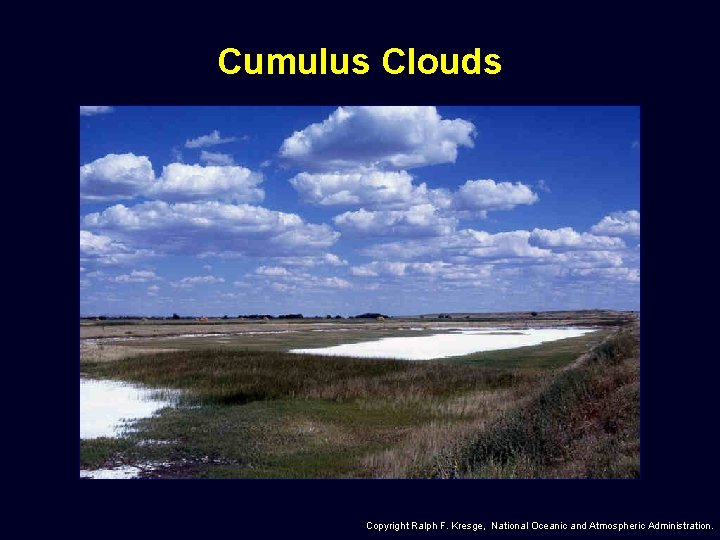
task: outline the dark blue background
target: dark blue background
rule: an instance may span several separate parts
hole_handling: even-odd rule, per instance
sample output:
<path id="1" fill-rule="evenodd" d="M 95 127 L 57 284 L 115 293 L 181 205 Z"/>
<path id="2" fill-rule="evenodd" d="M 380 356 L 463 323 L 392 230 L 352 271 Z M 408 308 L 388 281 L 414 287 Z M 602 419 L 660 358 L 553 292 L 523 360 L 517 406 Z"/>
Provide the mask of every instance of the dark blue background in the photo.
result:
<path id="1" fill-rule="evenodd" d="M 339 538 L 382 536 L 365 530 L 365 521 L 565 521 L 712 521 L 717 505 L 716 389 L 718 384 L 712 295 L 717 291 L 715 271 L 708 258 L 715 252 L 713 199 L 709 192 L 718 171 L 701 163 L 712 141 L 701 129 L 707 120 L 709 87 L 701 81 L 713 66 L 703 62 L 706 12 L 641 11 L 607 4 L 562 10 L 515 6 L 512 13 L 499 13 L 494 5 L 446 6 L 420 12 L 408 8 L 399 14 L 358 5 L 348 12 L 289 13 L 279 4 L 265 14 L 197 6 L 197 13 L 162 13 L 116 6 L 114 12 L 89 11 L 79 18 L 74 32 L 64 33 L 38 57 L 48 66 L 41 86 L 59 102 L 48 114 L 58 135 L 47 156 L 55 171 L 40 180 L 47 208 L 42 223 L 52 223 L 52 242 L 44 251 L 44 269 L 55 278 L 46 286 L 54 303 L 55 327 L 37 352 L 51 370 L 48 399 L 67 405 L 53 410 L 51 436 L 63 443 L 62 452 L 53 451 L 52 498 L 42 496 L 40 526 L 63 522 L 88 535 L 118 537 L 200 534 L 236 538 L 280 537 Z M 642 476 L 641 480 L 351 481 L 211 481 L 81 482 L 77 480 L 77 329 L 77 132 L 79 104 L 404 104 L 621 104 L 642 106 Z M 250 52 L 313 52 L 324 46 L 332 52 L 367 53 L 372 69 L 364 76 L 225 76 L 217 67 L 217 53 L 227 46 Z M 500 54 L 503 70 L 498 76 L 391 76 L 382 71 L 381 55 L 388 47 L 415 47 L 418 52 L 470 52 L 476 47 Z M 405 538 L 408 533 L 384 533 Z"/>

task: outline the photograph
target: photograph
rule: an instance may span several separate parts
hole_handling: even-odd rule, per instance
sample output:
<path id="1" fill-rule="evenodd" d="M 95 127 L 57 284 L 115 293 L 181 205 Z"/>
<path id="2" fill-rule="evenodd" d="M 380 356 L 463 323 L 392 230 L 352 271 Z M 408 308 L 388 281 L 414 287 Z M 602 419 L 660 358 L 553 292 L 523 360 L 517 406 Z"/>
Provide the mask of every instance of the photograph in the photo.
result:
<path id="1" fill-rule="evenodd" d="M 640 277 L 641 105 L 241 105 L 115 104 L 79 106 L 79 479 L 437 479 L 583 479 L 640 479 Z"/>

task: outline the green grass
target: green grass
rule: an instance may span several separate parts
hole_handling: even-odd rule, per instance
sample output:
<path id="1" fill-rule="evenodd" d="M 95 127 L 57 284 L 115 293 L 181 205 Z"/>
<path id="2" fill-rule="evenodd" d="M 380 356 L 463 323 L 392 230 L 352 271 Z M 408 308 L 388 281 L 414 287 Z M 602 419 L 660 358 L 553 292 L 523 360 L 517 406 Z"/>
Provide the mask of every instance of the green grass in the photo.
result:
<path id="1" fill-rule="evenodd" d="M 125 438 L 107 438 L 103 437 L 99 438 L 86 440 L 80 439 L 80 467 L 84 469 L 96 469 L 111 464 L 115 460 L 122 460 L 131 456 L 127 455 L 135 449 L 135 442 Z"/>
<path id="2" fill-rule="evenodd" d="M 565 339 L 544 343 L 536 346 L 494 351 L 480 352 L 464 356 L 450 358 L 446 360 L 487 367 L 504 368 L 555 369 L 564 367 L 570 364 L 581 354 L 590 350 L 595 346 L 599 344 L 608 336 L 612 334 L 613 329 L 604 328 L 578 337 Z"/>
<path id="3" fill-rule="evenodd" d="M 169 409 L 158 417 L 138 422 L 140 433 L 131 433 L 127 439 L 99 439 L 83 441 L 81 446 L 82 466 L 91 468 L 111 465 L 119 460 L 130 462 L 164 461 L 176 464 L 175 471 L 164 471 L 166 476 L 191 474 L 199 477 L 225 476 L 240 477 L 307 478 L 354 476 L 359 458 L 365 454 L 396 443 L 406 430 L 421 424 L 432 417 L 431 413 L 413 407 L 366 409 L 359 403 L 339 403 L 320 400 L 275 400 L 228 406 L 208 406 L 192 409 Z M 160 441 L 164 444 L 142 444 L 143 440 Z"/>
<path id="4" fill-rule="evenodd" d="M 289 398 L 343 401 L 357 399 L 403 400 L 437 396 L 448 396 L 480 388 L 498 388 L 514 385 L 521 376 L 509 370 L 436 362 L 417 362 L 339 358 L 271 352 L 209 350 L 162 353 L 131 357 L 112 362 L 82 363 L 82 371 L 90 376 L 125 380 L 157 387 L 169 387 L 187 390 L 186 401 L 195 403 L 232 405 L 262 400 Z"/>

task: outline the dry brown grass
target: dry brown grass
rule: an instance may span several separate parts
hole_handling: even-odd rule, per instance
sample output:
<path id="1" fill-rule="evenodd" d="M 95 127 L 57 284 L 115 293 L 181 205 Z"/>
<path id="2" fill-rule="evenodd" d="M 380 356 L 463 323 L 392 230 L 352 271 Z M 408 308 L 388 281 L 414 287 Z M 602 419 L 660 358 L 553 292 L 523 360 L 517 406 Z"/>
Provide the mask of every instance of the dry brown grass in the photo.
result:
<path id="1" fill-rule="evenodd" d="M 162 349 L 152 348 L 131 347 L 93 340 L 83 340 L 80 344 L 80 360 L 81 364 L 87 362 L 108 362 L 139 355 L 144 355 L 162 352 L 172 352 L 177 349 L 165 348 Z"/>
<path id="2" fill-rule="evenodd" d="M 471 477 L 542 477 L 547 478 L 588 477 L 595 478 L 618 477 L 638 477 L 640 441 L 639 434 L 640 405 L 639 392 L 639 325 L 633 325 L 619 331 L 573 365 L 537 389 L 525 403 L 497 416 L 495 420 L 436 466 L 432 474 L 436 476 L 456 475 Z"/>
<path id="3" fill-rule="evenodd" d="M 436 415 L 438 419 L 411 429 L 395 447 L 365 456 L 359 461 L 363 476 L 385 478 L 402 478 L 423 475 L 422 471 L 435 467 L 439 461 L 444 461 L 488 423 L 511 406 L 517 404 L 517 392 L 513 390 L 489 390 L 471 394 L 447 401 L 434 401 L 424 406 Z"/>

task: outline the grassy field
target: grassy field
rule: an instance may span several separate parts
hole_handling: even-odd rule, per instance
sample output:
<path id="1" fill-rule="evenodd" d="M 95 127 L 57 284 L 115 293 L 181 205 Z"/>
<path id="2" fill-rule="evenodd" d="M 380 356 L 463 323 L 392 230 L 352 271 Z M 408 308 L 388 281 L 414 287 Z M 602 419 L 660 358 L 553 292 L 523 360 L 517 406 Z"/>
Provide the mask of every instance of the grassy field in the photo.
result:
<path id="1" fill-rule="evenodd" d="M 190 345 L 178 343 L 179 339 L 138 342 L 115 356 L 84 354 L 80 369 L 85 376 L 125 380 L 184 390 L 179 407 L 164 409 L 158 416 L 140 421 L 127 438 L 81 440 L 81 468 L 99 468 L 125 464 L 146 467 L 145 477 L 330 477 L 637 476 L 638 436 L 635 421 L 640 417 L 636 391 L 638 355 L 629 343 L 637 341 L 637 332 L 627 327 L 619 334 L 614 326 L 580 337 L 518 349 L 483 353 L 439 361 L 358 360 L 287 354 L 279 344 L 282 339 L 287 350 L 289 333 L 234 336 L 248 342 L 203 348 L 201 338 L 190 338 Z M 322 345 L 349 342 L 348 333 L 359 341 L 382 332 L 409 334 L 401 326 L 375 328 L 358 326 L 354 331 L 298 333 L 297 340 L 322 338 Z M 179 351 L 161 352 L 171 340 Z"/>

